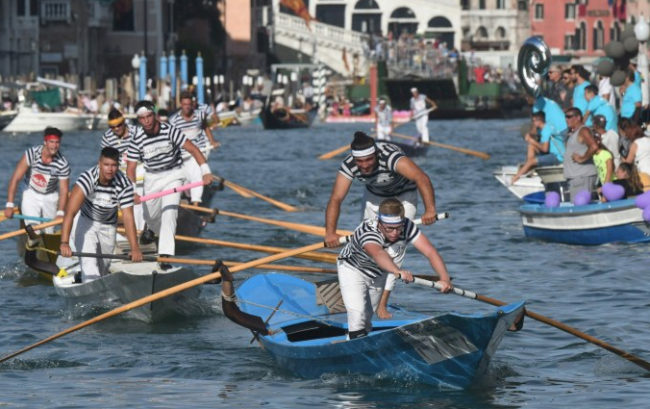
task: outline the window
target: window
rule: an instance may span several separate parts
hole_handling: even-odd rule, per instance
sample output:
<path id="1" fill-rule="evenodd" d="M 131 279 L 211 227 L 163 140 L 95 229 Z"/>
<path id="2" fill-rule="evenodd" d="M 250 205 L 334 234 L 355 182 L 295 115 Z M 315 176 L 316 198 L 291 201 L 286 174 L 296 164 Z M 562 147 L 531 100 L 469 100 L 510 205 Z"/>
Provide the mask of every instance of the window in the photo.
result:
<path id="1" fill-rule="evenodd" d="M 544 18 L 544 5 L 542 4 L 535 4 L 535 19 L 538 20 L 543 20 Z"/>
<path id="2" fill-rule="evenodd" d="M 506 9 L 506 0 L 497 0 L 497 9 Z"/>
<path id="3" fill-rule="evenodd" d="M 621 30 L 620 25 L 618 22 L 614 22 L 610 30 L 610 41 L 618 41 L 620 38 L 621 34 Z"/>
<path id="4" fill-rule="evenodd" d="M 17 2 L 17 15 L 20 16 L 25 16 L 26 12 L 25 4 L 25 0 L 16 0 Z"/>
<path id="5" fill-rule="evenodd" d="M 530 0 L 518 0 L 517 4 L 518 6 L 518 10 L 521 11 L 527 11 L 528 9 L 528 1 Z"/>
<path id="6" fill-rule="evenodd" d="M 593 32 L 593 49 L 596 50 L 603 49 L 604 45 L 604 27 L 602 23 L 602 21 L 598 21 L 594 27 Z"/>
<path id="7" fill-rule="evenodd" d="M 461 9 L 464 10 L 469 10 L 470 8 L 469 0 L 461 0 Z"/>
<path id="8" fill-rule="evenodd" d="M 566 34 L 564 37 L 564 49 L 567 50 L 573 50 L 574 48 L 574 35 L 572 34 Z"/>
<path id="9" fill-rule="evenodd" d="M 495 37 L 502 40 L 506 38 L 506 32 L 505 28 L 501 27 L 496 28 Z"/>
<path id="10" fill-rule="evenodd" d="M 487 40 L 488 36 L 487 29 L 484 27 L 482 26 L 478 28 L 475 34 L 475 38 L 478 40 Z"/>
<path id="11" fill-rule="evenodd" d="M 479 0 L 479 9 L 483 10 L 486 9 L 486 1 L 484 0 Z"/>
<path id="12" fill-rule="evenodd" d="M 38 16 L 38 1 L 36 0 L 30 0 L 30 15 L 33 16 Z"/>
<path id="13" fill-rule="evenodd" d="M 576 16 L 576 12 L 575 3 L 569 3 L 565 4 L 565 19 L 568 20 L 574 20 Z"/>
<path id="14" fill-rule="evenodd" d="M 582 22 L 578 28 L 576 28 L 575 35 L 574 48 L 572 49 L 577 50 L 586 50 L 586 23 Z"/>
<path id="15" fill-rule="evenodd" d="M 133 2 L 130 0 L 118 0 L 113 3 L 113 30 L 118 31 L 134 31 L 134 13 Z"/>

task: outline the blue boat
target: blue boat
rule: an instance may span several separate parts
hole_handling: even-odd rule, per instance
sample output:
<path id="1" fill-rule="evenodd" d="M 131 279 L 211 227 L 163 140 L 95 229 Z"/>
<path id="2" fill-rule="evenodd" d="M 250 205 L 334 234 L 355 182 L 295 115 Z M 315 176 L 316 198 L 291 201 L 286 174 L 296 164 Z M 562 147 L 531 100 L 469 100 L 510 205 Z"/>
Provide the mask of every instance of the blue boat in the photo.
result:
<path id="1" fill-rule="evenodd" d="M 492 312 L 485 314 L 465 314 L 449 313 L 434 317 L 393 308 L 393 319 L 373 321 L 373 330 L 368 336 L 346 341 L 347 320 L 345 312 L 331 312 L 327 306 L 317 302 L 324 298 L 315 284 L 292 276 L 281 274 L 255 275 L 243 283 L 236 292 L 241 309 L 245 313 L 266 319 L 269 333 L 258 338 L 263 346 L 273 357 L 279 366 L 305 378 L 314 378 L 326 373 L 360 374 L 391 378 L 451 388 L 465 388 L 471 385 L 476 376 L 484 371 L 505 333 L 523 311 L 524 303 L 520 302 L 497 308 Z"/>
<path id="2" fill-rule="evenodd" d="M 642 219 L 642 210 L 636 207 L 634 199 L 626 199 L 610 202 L 589 204 L 581 206 L 576 206 L 570 203 L 563 203 L 558 207 L 553 208 L 540 204 L 525 204 L 519 208 L 525 235 L 532 238 L 561 243 L 585 245 L 597 245 L 615 242 L 637 243 L 650 241 L 650 225 Z"/>

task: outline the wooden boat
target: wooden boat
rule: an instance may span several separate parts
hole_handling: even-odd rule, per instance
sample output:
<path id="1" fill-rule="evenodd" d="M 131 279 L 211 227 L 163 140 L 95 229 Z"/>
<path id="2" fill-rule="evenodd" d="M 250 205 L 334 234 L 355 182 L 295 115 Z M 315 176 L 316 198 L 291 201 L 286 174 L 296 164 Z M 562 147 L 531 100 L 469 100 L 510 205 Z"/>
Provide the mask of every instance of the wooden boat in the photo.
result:
<path id="1" fill-rule="evenodd" d="M 542 204 L 525 204 L 519 208 L 525 235 L 532 238 L 561 243 L 587 245 L 596 245 L 613 242 L 622 242 L 633 243 L 650 241 L 650 224 L 644 221 L 642 217 L 642 210 L 636 207 L 634 199 L 627 199 L 609 202 L 588 204 L 581 206 L 576 206 L 570 203 L 561 203 L 560 207 L 550 208 Z"/>
<path id="2" fill-rule="evenodd" d="M 118 260 L 111 263 L 109 273 L 96 280 L 79 283 L 80 271 L 78 259 L 65 259 L 65 268 L 61 269 L 55 264 L 38 260 L 32 249 L 25 252 L 25 262 L 32 269 L 51 276 L 56 293 L 64 298 L 68 307 L 84 306 L 106 308 L 119 306 L 196 278 L 200 275 L 191 269 L 183 267 L 174 267 L 164 270 L 155 262 L 132 263 L 128 261 Z M 199 299 L 200 287 L 193 287 L 170 297 L 166 297 L 128 312 L 130 318 L 147 322 L 155 322 L 175 317 L 193 316 L 200 313 L 205 308 Z"/>
<path id="3" fill-rule="evenodd" d="M 291 129 L 306 128 L 310 127 L 318 111 L 318 107 L 313 107 L 309 110 L 290 110 L 286 108 L 279 108 L 273 111 L 267 105 L 260 113 L 261 120 L 265 129 Z"/>
<path id="4" fill-rule="evenodd" d="M 466 314 L 448 313 L 435 317 L 393 308 L 393 319 L 373 321 L 373 330 L 368 336 L 346 341 L 347 318 L 345 312 L 330 311 L 327 306 L 318 304 L 316 285 L 298 278 L 282 274 L 255 275 L 243 283 L 236 292 L 242 312 L 268 321 L 267 326 L 272 332 L 267 335 L 259 335 L 259 340 L 266 351 L 271 354 L 279 366 L 307 378 L 318 377 L 326 373 L 350 373 L 403 379 L 427 384 L 457 388 L 468 388 L 477 375 L 485 370 L 504 334 L 524 308 L 523 302 L 507 305 L 486 314 Z"/>
<path id="5" fill-rule="evenodd" d="M 514 195 L 521 199 L 532 193 L 548 190 L 558 191 L 562 194 L 566 189 L 562 165 L 554 165 L 556 166 L 538 167 L 533 170 L 519 179 L 512 185 L 511 180 L 518 170 L 518 166 L 503 166 L 493 171 L 493 176 Z"/>

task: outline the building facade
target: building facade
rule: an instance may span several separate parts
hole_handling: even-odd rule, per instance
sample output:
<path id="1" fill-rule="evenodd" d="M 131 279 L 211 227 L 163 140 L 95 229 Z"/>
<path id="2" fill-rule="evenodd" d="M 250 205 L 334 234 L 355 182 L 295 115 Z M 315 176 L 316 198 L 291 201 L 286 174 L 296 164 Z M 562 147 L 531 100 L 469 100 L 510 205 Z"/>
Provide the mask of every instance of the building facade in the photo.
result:
<path id="1" fill-rule="evenodd" d="M 35 0 L 17 0 L 13 1 L 0 1 L 0 74 L 4 77 L 15 76 L 31 72 L 37 72 L 39 63 L 38 54 L 39 32 L 39 2 Z"/>
<path id="2" fill-rule="evenodd" d="M 519 46 L 530 34 L 530 23 L 528 7 L 529 0 L 461 0 L 461 17 L 463 37 L 462 50 L 485 51 L 498 51 L 517 52 Z"/>

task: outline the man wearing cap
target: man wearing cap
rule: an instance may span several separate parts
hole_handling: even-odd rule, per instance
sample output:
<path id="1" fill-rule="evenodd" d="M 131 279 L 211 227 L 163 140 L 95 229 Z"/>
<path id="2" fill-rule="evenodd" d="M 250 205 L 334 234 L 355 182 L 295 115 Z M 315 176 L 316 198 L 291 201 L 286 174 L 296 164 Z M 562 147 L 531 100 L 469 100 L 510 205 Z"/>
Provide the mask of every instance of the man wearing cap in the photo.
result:
<path id="1" fill-rule="evenodd" d="M 138 161 L 142 161 L 145 169 L 144 182 L 144 193 L 149 194 L 181 186 L 185 179 L 185 175 L 182 168 L 182 149 L 186 149 L 199 165 L 204 184 L 209 184 L 214 178 L 202 153 L 185 135 L 182 131 L 167 123 L 162 123 L 157 120 L 154 111 L 154 105 L 149 101 L 140 101 L 136 106 L 136 115 L 141 126 L 131 141 L 127 153 L 127 176 L 132 182 L 136 182 L 136 166 Z M 144 203 L 144 218 L 149 228 L 159 236 L 158 245 L 158 253 L 162 255 L 175 255 L 175 242 L 174 237 L 176 229 L 178 206 L 180 202 L 180 193 L 173 193 Z M 134 201 L 137 205 L 140 201 L 139 194 L 135 194 Z"/>
<path id="2" fill-rule="evenodd" d="M 73 188 L 67 205 L 61 233 L 60 254 L 64 257 L 71 257 L 73 249 L 83 252 L 97 253 L 99 249 L 102 254 L 112 254 L 115 246 L 118 208 L 122 210 L 124 225 L 131 250 L 131 260 L 135 262 L 142 261 L 142 255 L 138 245 L 133 212 L 134 188 L 130 180 L 119 170 L 120 152 L 112 147 L 103 147 L 97 164 L 81 174 Z M 81 257 L 81 282 L 93 281 L 109 271 L 110 260 L 88 257 Z"/>
<path id="3" fill-rule="evenodd" d="M 194 104 L 192 94 L 187 91 L 183 91 L 180 96 L 181 109 L 169 118 L 169 123 L 183 132 L 189 141 L 199 148 L 205 157 L 208 157 L 210 149 L 219 145 L 215 140 L 209 127 L 206 126 L 206 117 L 204 112 L 194 108 Z M 186 178 L 189 182 L 201 179 L 201 171 L 199 165 L 189 152 L 182 148 L 183 170 L 186 174 Z M 200 205 L 203 193 L 203 185 L 190 189 L 191 202 L 195 205 Z"/>
<path id="4" fill-rule="evenodd" d="M 436 103 L 425 95 L 420 93 L 416 87 L 411 88 L 412 97 L 410 101 L 411 120 L 415 121 L 416 126 L 419 136 L 420 141 L 429 142 L 429 134 L 427 125 L 428 123 L 428 114 L 427 103 L 429 103 L 433 109 L 437 107 Z"/>
<path id="5" fill-rule="evenodd" d="M 381 98 L 377 107 L 375 107 L 375 124 L 377 136 L 377 140 L 384 141 L 390 141 L 391 138 L 390 135 L 391 134 L 393 125 L 392 110 L 391 106 L 387 104 L 386 100 L 383 98 Z"/>
<path id="6" fill-rule="evenodd" d="M 21 205 L 21 211 L 22 215 L 51 219 L 63 217 L 68 194 L 70 170 L 68 162 L 59 150 L 62 136 L 62 132 L 58 129 L 53 127 L 49 127 L 44 130 L 44 144 L 35 146 L 27 149 L 19 161 L 9 182 L 6 207 L 4 213 L 6 218 L 12 218 L 14 211 L 14 200 L 19 180 L 24 178 L 26 187 L 23 191 Z M 25 220 L 25 224 L 38 224 L 38 221 Z M 53 233 L 54 226 L 43 230 L 47 233 Z"/>
<path id="7" fill-rule="evenodd" d="M 356 132 L 351 145 L 352 152 L 341 163 L 326 210 L 325 221 L 326 233 L 325 240 L 327 247 L 338 247 L 340 236 L 336 233 L 341 205 L 350 189 L 353 180 L 357 180 L 366 185 L 364 193 L 364 220 L 373 220 L 377 218 L 379 204 L 386 198 L 395 198 L 401 202 L 405 210 L 405 216 L 411 219 L 415 218 L 418 190 L 426 209 L 421 217 L 424 224 L 433 224 L 436 219 L 435 194 L 433 186 L 428 176 L 395 145 L 384 142 L 378 142 L 363 132 Z M 389 317 L 386 307 L 389 295 L 394 285 L 394 279 L 388 278 L 386 286 L 386 290 L 377 312 L 381 318 Z"/>
<path id="8" fill-rule="evenodd" d="M 401 268 L 405 256 L 407 244 L 411 244 L 428 259 L 430 264 L 440 277 L 441 292 L 447 293 L 452 290 L 449 276 L 443 260 L 436 249 L 427 238 L 410 219 L 404 216 L 404 208 L 398 200 L 392 198 L 381 201 L 378 218 L 363 221 L 355 230 L 349 242 L 342 250 L 337 261 L 338 278 L 342 297 L 346 308 L 348 324 L 348 339 L 354 339 L 366 336 L 372 329 L 372 317 L 375 310 L 379 313 L 379 304 L 387 277 L 392 277 L 392 280 L 401 279 L 406 283 L 414 281 L 412 273 Z"/>

